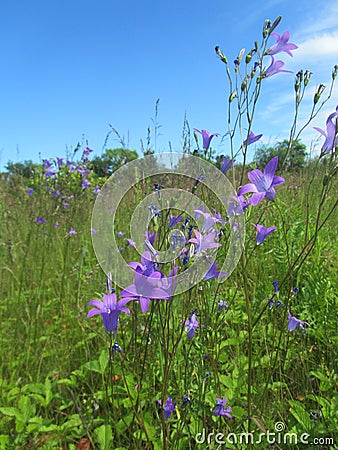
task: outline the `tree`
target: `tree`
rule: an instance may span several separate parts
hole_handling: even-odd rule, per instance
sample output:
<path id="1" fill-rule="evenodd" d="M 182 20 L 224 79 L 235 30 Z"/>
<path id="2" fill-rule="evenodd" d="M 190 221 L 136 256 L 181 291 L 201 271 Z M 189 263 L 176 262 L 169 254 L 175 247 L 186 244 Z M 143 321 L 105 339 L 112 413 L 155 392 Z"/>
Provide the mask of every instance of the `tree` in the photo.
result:
<path id="1" fill-rule="evenodd" d="M 108 149 L 100 156 L 95 157 L 91 162 L 95 174 L 101 177 L 105 177 L 109 176 L 123 165 L 139 157 L 136 151 L 127 149 L 119 148 L 115 149 Z"/>
<path id="2" fill-rule="evenodd" d="M 28 178 L 32 177 L 37 169 L 40 168 L 41 170 L 41 166 L 37 164 L 35 164 L 30 160 L 25 160 L 24 162 L 20 162 L 14 163 L 10 160 L 5 167 L 10 176 L 16 175 L 20 175 L 24 177 L 24 178 Z"/>
<path id="3" fill-rule="evenodd" d="M 275 146 L 271 147 L 263 145 L 256 150 L 254 158 L 254 162 L 256 163 L 257 167 L 264 168 L 266 165 L 273 157 L 278 156 L 279 162 L 279 169 L 282 169 L 281 165 L 283 162 L 283 169 L 289 171 L 298 171 L 304 167 L 306 159 L 307 154 L 306 149 L 306 145 L 297 140 L 293 142 L 291 147 L 288 152 L 289 145 L 289 141 L 285 139 L 285 140 L 278 142 Z"/>

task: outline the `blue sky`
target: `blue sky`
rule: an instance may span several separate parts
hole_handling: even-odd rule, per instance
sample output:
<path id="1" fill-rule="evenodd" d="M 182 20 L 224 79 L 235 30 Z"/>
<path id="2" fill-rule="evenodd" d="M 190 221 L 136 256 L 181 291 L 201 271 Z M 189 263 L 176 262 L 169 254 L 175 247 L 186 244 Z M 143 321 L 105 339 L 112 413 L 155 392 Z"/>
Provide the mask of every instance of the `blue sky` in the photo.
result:
<path id="1" fill-rule="evenodd" d="M 65 1 L 19 0 L 15 2 L 2 2 L 0 9 L 1 68 L 0 73 L 0 167 L 4 166 L 8 160 L 16 161 L 63 156 L 74 148 L 78 142 L 88 143 L 96 154 L 101 154 L 110 123 L 124 137 L 127 146 L 140 152 L 140 139 L 146 140 L 148 126 L 152 127 L 156 99 L 160 99 L 158 120 L 161 126 L 157 144 L 157 151 L 167 151 L 171 142 L 173 151 L 181 151 L 183 121 L 185 112 L 191 128 L 205 129 L 223 134 L 227 131 L 226 114 L 228 91 L 223 65 L 214 54 L 214 45 L 219 45 L 231 62 L 243 47 L 250 49 L 255 40 L 260 40 L 262 26 L 266 18 L 273 20 L 280 14 L 283 19 L 277 30 L 281 35 L 286 29 L 291 32 L 291 41 L 299 46 L 292 59 L 284 53 L 277 56 L 286 62 L 286 68 L 297 72 L 300 68 L 313 71 L 309 93 L 299 117 L 304 121 L 315 90 L 320 82 L 329 84 L 332 66 L 338 63 L 338 4 L 321 0 L 314 2 L 306 0 L 227 1 L 223 0 L 173 0 L 169 2 L 149 0 L 144 1 L 128 0 L 79 0 Z M 265 93 L 259 105 L 253 129 L 256 134 L 264 133 L 263 142 L 270 143 L 287 137 L 293 115 L 293 94 L 294 74 L 279 74 L 267 80 L 264 87 Z M 325 118 L 338 105 L 338 91 L 336 87 L 333 97 L 303 136 L 303 141 L 309 145 L 318 135 L 311 126 L 325 127 Z M 215 139 L 212 146 L 220 153 L 229 154 L 226 140 L 221 144 Z M 106 147 L 113 148 L 120 145 L 111 134 Z"/>

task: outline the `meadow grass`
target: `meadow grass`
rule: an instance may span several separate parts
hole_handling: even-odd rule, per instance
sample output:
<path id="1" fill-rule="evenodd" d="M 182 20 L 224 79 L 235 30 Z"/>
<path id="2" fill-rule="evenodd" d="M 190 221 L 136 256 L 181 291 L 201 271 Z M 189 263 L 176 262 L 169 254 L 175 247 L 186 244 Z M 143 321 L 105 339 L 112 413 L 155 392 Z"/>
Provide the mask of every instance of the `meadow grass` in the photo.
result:
<path id="1" fill-rule="evenodd" d="M 283 174 L 288 182 L 280 188 L 275 202 L 264 202 L 248 213 L 245 251 L 234 273 L 221 285 L 212 280 L 201 283 L 170 301 L 152 301 L 147 314 L 142 314 L 138 302 L 129 303 L 131 314 L 120 318 L 118 342 L 123 351 L 110 358 L 111 339 L 98 319 L 86 320 L 86 303 L 93 298 L 102 298 L 106 279 L 96 259 L 91 242 L 91 212 L 96 196 L 68 180 L 58 186 L 69 198 L 65 207 L 65 199 L 53 196 L 38 179 L 34 184 L 35 192 L 31 197 L 27 193 L 27 182 L 19 177 L 1 180 L 1 354 L 1 403 L 0 448 L 73 448 L 80 443 L 97 448 L 197 448 L 196 435 L 204 430 L 222 434 L 273 431 L 275 422 L 283 422 L 290 432 L 332 437 L 337 427 L 337 362 L 336 275 L 337 271 L 336 216 L 332 213 L 338 190 L 331 182 L 322 207 L 322 193 L 325 168 L 315 170 L 310 167 L 297 175 Z M 255 244 L 256 231 L 253 226 L 264 214 L 265 222 L 278 225 L 277 229 L 260 247 Z M 213 416 L 215 398 L 225 396 L 232 410 L 233 419 Z M 309 324 L 305 332 L 288 332 L 287 309 Z M 200 325 L 192 341 L 187 339 L 184 322 L 196 308 Z M 170 397 L 178 404 L 169 421 L 165 421 L 157 401 Z M 116 230 L 128 233 L 129 219 L 126 207 L 121 209 Z M 286 306 L 270 309 L 268 301 L 274 294 L 273 280 L 279 281 L 279 292 L 275 296 Z M 121 237 L 126 261 L 138 260 L 133 248 L 127 248 Z M 136 202 L 145 194 L 140 186 L 131 195 Z M 228 307 L 218 313 L 218 300 L 227 301 Z M 323 226 L 318 228 L 318 212 L 321 207 L 320 225 L 327 217 Z M 239 444 L 227 443 L 228 448 L 242 448 Z M 158 235 L 166 226 L 158 224 Z M 296 285 L 299 289 L 297 296 L 292 292 Z M 70 226 L 78 233 L 69 235 Z M 218 448 L 210 439 L 210 448 Z M 311 419 L 316 411 L 320 416 Z M 42 217 L 46 222 L 36 223 Z"/>

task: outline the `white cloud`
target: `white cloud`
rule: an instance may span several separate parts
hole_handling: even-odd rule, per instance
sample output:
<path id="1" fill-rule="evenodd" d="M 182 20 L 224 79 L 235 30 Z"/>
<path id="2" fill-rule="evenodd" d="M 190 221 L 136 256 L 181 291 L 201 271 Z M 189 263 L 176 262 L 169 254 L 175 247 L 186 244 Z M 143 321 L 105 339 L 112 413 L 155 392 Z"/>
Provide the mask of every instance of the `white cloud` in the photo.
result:
<path id="1" fill-rule="evenodd" d="M 338 64 L 338 29 L 330 33 L 325 33 L 320 35 L 316 35 L 298 44 L 299 47 L 295 54 L 297 61 L 306 59 L 310 61 L 318 59 L 329 58 L 336 61 Z"/>

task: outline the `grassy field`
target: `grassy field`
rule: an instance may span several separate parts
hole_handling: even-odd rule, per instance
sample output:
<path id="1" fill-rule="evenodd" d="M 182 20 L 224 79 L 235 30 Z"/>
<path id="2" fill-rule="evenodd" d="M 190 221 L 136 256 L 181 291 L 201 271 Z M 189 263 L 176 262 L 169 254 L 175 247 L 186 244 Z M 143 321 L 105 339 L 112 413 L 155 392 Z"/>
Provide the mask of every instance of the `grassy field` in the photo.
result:
<path id="1" fill-rule="evenodd" d="M 63 167 L 56 179 L 39 173 L 28 179 L 3 176 L 0 182 L 0 260 L 1 362 L 0 449 L 143 449 L 246 448 L 251 446 L 241 434 L 251 432 L 256 441 L 263 432 L 262 443 L 252 442 L 251 448 L 338 448 L 326 438 L 338 440 L 337 347 L 337 216 L 335 208 L 337 191 L 331 164 L 310 165 L 299 174 L 284 173 L 285 183 L 278 187 L 275 201 L 263 200 L 260 204 L 245 211 L 246 231 L 244 252 L 234 272 L 224 283 L 218 284 L 216 278 L 200 282 L 190 290 L 169 300 L 151 300 L 148 311 L 143 314 L 138 301 L 129 302 L 130 315 L 121 314 L 116 339 L 122 351 L 111 351 L 115 337 L 105 331 L 100 317 L 86 318 L 89 309 L 85 304 L 92 299 L 101 299 L 106 290 L 106 277 L 95 256 L 92 245 L 91 213 L 97 194 L 93 192 L 97 183 L 101 188 L 105 180 L 87 176 L 92 186 L 83 188 L 83 174 Z M 140 261 L 140 256 L 124 239 L 130 237 L 128 207 L 122 207 L 113 231 L 125 233 L 119 240 L 125 262 Z M 149 231 L 156 231 L 155 248 L 165 239 L 168 228 L 167 216 L 163 214 L 151 222 Z M 278 227 L 261 245 L 256 245 L 256 223 Z M 153 179 L 137 187 L 132 194 L 137 201 L 152 190 Z M 189 340 L 185 323 L 194 314 L 199 324 L 194 336 Z M 231 416 L 217 414 L 217 400 L 224 397 Z M 176 405 L 167 419 L 158 400 L 164 405 L 169 397 Z M 307 323 L 289 331 L 288 310 L 293 317 Z M 201 183 L 194 190 L 208 203 L 208 194 Z M 299 443 L 283 442 L 286 433 L 295 433 Z M 276 432 L 275 441 L 267 441 L 266 434 Z M 187 269 L 180 261 L 179 273 Z M 223 223 L 214 225 L 219 230 Z"/>

